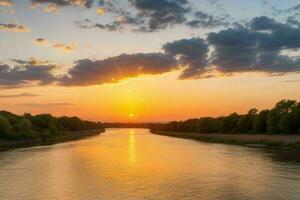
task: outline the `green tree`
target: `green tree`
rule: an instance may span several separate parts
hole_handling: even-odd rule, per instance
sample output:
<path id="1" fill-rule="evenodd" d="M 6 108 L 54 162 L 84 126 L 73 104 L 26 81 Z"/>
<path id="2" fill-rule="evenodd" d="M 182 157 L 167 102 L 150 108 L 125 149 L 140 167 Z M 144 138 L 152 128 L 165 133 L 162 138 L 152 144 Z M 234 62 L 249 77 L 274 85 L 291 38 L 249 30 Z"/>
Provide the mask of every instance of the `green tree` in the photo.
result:
<path id="1" fill-rule="evenodd" d="M 287 115 L 290 113 L 294 112 L 295 109 L 297 105 L 297 101 L 293 100 L 282 100 L 278 102 L 273 109 L 269 112 L 267 122 L 267 129 L 268 133 L 273 134 L 277 134 L 284 130 L 287 131 L 288 131 L 286 125 L 287 121 L 286 123 L 287 118 L 291 120 L 291 116 L 284 116 Z M 281 120 L 282 117 L 282 122 Z"/>
<path id="2" fill-rule="evenodd" d="M 56 125 L 54 124 L 56 123 L 50 122 L 49 125 L 48 129 L 51 134 L 53 135 L 57 135 L 58 133 L 58 129 Z"/>
<path id="3" fill-rule="evenodd" d="M 23 118 L 16 124 L 16 128 L 15 128 L 18 132 L 22 138 L 27 139 L 36 139 L 38 137 L 36 133 L 30 128 L 32 128 L 32 124 L 30 120 L 25 118 Z"/>
<path id="4" fill-rule="evenodd" d="M 268 113 L 267 122 L 267 132 L 270 134 L 275 134 L 279 133 L 279 126 L 280 116 L 278 112 L 275 111 L 277 110 L 272 110 Z"/>
<path id="5" fill-rule="evenodd" d="M 257 109 L 253 108 L 255 109 L 250 109 L 247 114 L 240 117 L 237 123 L 237 127 L 236 131 L 240 133 L 248 133 L 252 131 L 253 126 L 253 122 L 255 118 L 257 111 Z"/>
<path id="6" fill-rule="evenodd" d="M 7 139 L 10 138 L 10 134 L 12 130 L 12 125 L 11 127 L 10 123 L 4 116 L 0 115 L 0 137 L 3 138 Z"/>
<path id="7" fill-rule="evenodd" d="M 224 116 L 220 122 L 220 131 L 223 133 L 230 133 L 235 132 L 235 130 L 237 123 L 239 119 L 239 117 L 237 113 L 233 113 L 230 115 L 225 117 Z"/>
<path id="8" fill-rule="evenodd" d="M 276 104 L 274 109 L 272 110 L 275 110 L 278 114 L 283 115 L 281 114 L 286 114 L 292 112 L 297 105 L 297 101 L 295 100 L 282 100 L 280 101 Z"/>
<path id="9" fill-rule="evenodd" d="M 279 127 L 280 133 L 285 134 L 289 134 L 293 133 L 294 125 L 294 118 L 292 113 L 288 113 L 283 115 L 282 115 L 279 122 Z"/>
<path id="10" fill-rule="evenodd" d="M 26 132 L 30 131 L 32 126 L 31 121 L 25 118 L 22 118 L 16 125 L 16 127 L 17 131 L 22 132 Z"/>
<path id="11" fill-rule="evenodd" d="M 295 108 L 293 114 L 294 112 L 294 129 L 295 133 L 299 133 L 300 135 L 300 104 L 299 102 Z"/>
<path id="12" fill-rule="evenodd" d="M 255 116 L 255 118 L 253 122 L 253 132 L 256 133 L 266 133 L 267 131 L 267 118 L 270 111 L 268 110 L 264 110 L 259 113 L 259 114 Z"/>

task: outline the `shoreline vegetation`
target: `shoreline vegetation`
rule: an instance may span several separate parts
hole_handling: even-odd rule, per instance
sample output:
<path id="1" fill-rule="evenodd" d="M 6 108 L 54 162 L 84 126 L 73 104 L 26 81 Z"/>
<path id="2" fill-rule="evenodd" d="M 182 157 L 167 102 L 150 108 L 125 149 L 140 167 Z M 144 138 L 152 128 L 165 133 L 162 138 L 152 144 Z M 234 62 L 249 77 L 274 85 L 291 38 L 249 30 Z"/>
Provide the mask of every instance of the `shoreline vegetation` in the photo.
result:
<path id="1" fill-rule="evenodd" d="M 98 134 L 105 131 L 104 126 L 99 122 L 95 122 L 82 120 L 77 117 L 69 117 L 65 116 L 61 117 L 55 117 L 49 114 L 32 115 L 26 112 L 24 115 L 18 115 L 11 113 L 7 111 L 0 111 L 0 150 L 5 150 L 20 147 L 26 147 L 40 145 L 45 145 L 74 140 Z"/>
<path id="2" fill-rule="evenodd" d="M 60 134 L 60 135 L 44 141 L 44 140 L 39 139 L 33 140 L 20 140 L 16 141 L 0 139 L 0 151 L 3 151 L 17 148 L 21 148 L 37 146 L 53 145 L 54 144 L 77 140 L 101 134 L 102 133 L 106 131 L 103 129 L 96 129 L 94 130 L 74 131 L 67 131 Z"/>
<path id="3" fill-rule="evenodd" d="M 175 121 L 164 124 L 158 124 L 151 127 L 150 129 L 152 133 L 176 137 L 194 139 L 201 141 L 234 144 L 238 144 L 256 147 L 266 147 L 282 149 L 300 150 L 300 102 L 293 100 L 281 100 L 271 109 L 266 109 L 259 112 L 254 108 L 250 109 L 248 113 L 243 115 L 233 113 L 227 116 L 213 117 L 204 117 L 185 120 L 187 121 Z"/>
<path id="4" fill-rule="evenodd" d="M 261 148 L 266 148 L 284 150 L 300 151 L 300 135 L 277 135 L 255 134 L 257 135 L 249 134 L 211 134 L 213 133 L 208 134 L 200 133 L 202 134 L 197 133 L 175 132 L 171 132 L 151 131 L 152 134 L 181 138 L 187 139 L 191 139 L 203 142 L 216 143 L 226 144 L 239 145 L 250 147 Z"/>

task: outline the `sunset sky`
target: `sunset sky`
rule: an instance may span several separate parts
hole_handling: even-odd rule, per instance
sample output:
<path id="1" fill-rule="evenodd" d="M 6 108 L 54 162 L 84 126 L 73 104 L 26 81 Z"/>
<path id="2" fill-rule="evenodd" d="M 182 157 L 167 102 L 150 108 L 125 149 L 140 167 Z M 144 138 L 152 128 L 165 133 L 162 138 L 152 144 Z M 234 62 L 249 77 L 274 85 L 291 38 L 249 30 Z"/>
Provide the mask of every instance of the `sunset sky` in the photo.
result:
<path id="1" fill-rule="evenodd" d="M 157 122 L 209 116 L 227 115 L 233 112 L 244 113 L 254 107 L 260 109 L 269 108 L 282 99 L 300 99 L 300 0 L 294 0 L 153 0 L 0 0 L 0 101 L 1 109 L 20 114 L 27 112 L 34 113 L 50 113 L 56 116 L 78 116 L 84 119 L 108 122 Z"/>

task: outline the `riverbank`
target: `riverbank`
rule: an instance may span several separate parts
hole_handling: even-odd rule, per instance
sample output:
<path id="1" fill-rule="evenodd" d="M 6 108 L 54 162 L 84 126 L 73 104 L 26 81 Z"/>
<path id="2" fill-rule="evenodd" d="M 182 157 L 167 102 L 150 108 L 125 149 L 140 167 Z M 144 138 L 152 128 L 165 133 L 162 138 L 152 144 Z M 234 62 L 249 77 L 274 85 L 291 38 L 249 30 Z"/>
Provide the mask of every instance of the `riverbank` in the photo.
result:
<path id="1" fill-rule="evenodd" d="M 181 138 L 192 139 L 205 142 L 230 144 L 242 145 L 250 147 L 265 148 L 280 149 L 287 150 L 300 151 L 300 135 L 276 135 L 256 134 L 258 135 L 252 134 L 206 134 L 192 133 L 176 132 L 172 132 L 152 131 L 153 134 L 163 135 L 168 136 Z"/>
<path id="2" fill-rule="evenodd" d="M 106 131 L 103 129 L 96 129 L 94 130 L 74 131 L 67 131 L 57 136 L 52 138 L 45 141 L 41 140 L 21 140 L 17 141 L 7 140 L 0 139 L 0 151 L 8 150 L 10 149 L 26 147 L 37 146 L 49 145 L 70 141 L 77 140 L 96 135 L 97 135 Z"/>

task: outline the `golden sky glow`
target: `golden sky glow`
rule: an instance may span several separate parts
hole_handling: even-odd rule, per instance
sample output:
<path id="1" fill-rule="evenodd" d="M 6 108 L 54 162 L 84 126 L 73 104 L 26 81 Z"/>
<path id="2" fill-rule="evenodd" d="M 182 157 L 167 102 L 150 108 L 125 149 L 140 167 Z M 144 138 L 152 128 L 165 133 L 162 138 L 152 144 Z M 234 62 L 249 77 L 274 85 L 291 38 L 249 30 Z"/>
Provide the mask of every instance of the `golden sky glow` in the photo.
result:
<path id="1" fill-rule="evenodd" d="M 107 122 L 161 122 L 206 116 L 226 115 L 233 112 L 244 113 L 254 107 L 260 109 L 269 108 L 282 99 L 293 99 L 300 100 L 300 57 L 300 19 L 297 13 L 298 0 L 284 1 L 268 0 L 266 4 L 261 1 L 245 1 L 241 3 L 234 0 L 222 1 L 212 4 L 207 1 L 200 2 L 195 0 L 181 1 L 156 1 L 152 4 L 134 4 L 135 0 L 129 1 L 106 1 L 100 2 L 83 0 L 50 1 L 26 0 L 22 1 L 0 0 L 0 108 L 19 114 L 29 112 L 35 114 L 50 113 L 56 116 L 78 116 L 85 119 Z M 168 18 L 164 21 L 158 13 L 165 13 Z M 240 22 L 239 26 L 233 25 Z"/>
<path id="2" fill-rule="evenodd" d="M 206 116 L 215 116 L 229 114 L 235 111 L 243 114 L 253 107 L 260 109 L 271 107 L 275 103 L 283 97 L 293 99 L 300 99 L 300 94 L 295 92 L 299 87 L 299 83 L 295 82 L 284 82 L 287 80 L 294 79 L 295 75 L 284 77 L 268 77 L 257 75 L 246 75 L 198 80 L 176 80 L 177 72 L 167 74 L 158 76 L 145 76 L 129 80 L 116 84 L 108 84 L 100 86 L 62 88 L 54 87 L 36 87 L 25 90 L 28 92 L 41 95 L 42 96 L 15 98 L 1 98 L 0 101 L 3 109 L 22 114 L 29 111 L 33 113 L 51 113 L 58 116 L 65 115 L 75 115 L 87 119 L 105 121 L 139 122 L 180 120 L 197 117 Z M 25 89 L 14 89 L 16 90 L 5 91 L 6 94 L 14 94 Z M 56 102 L 63 102 L 60 104 L 52 104 Z"/>

